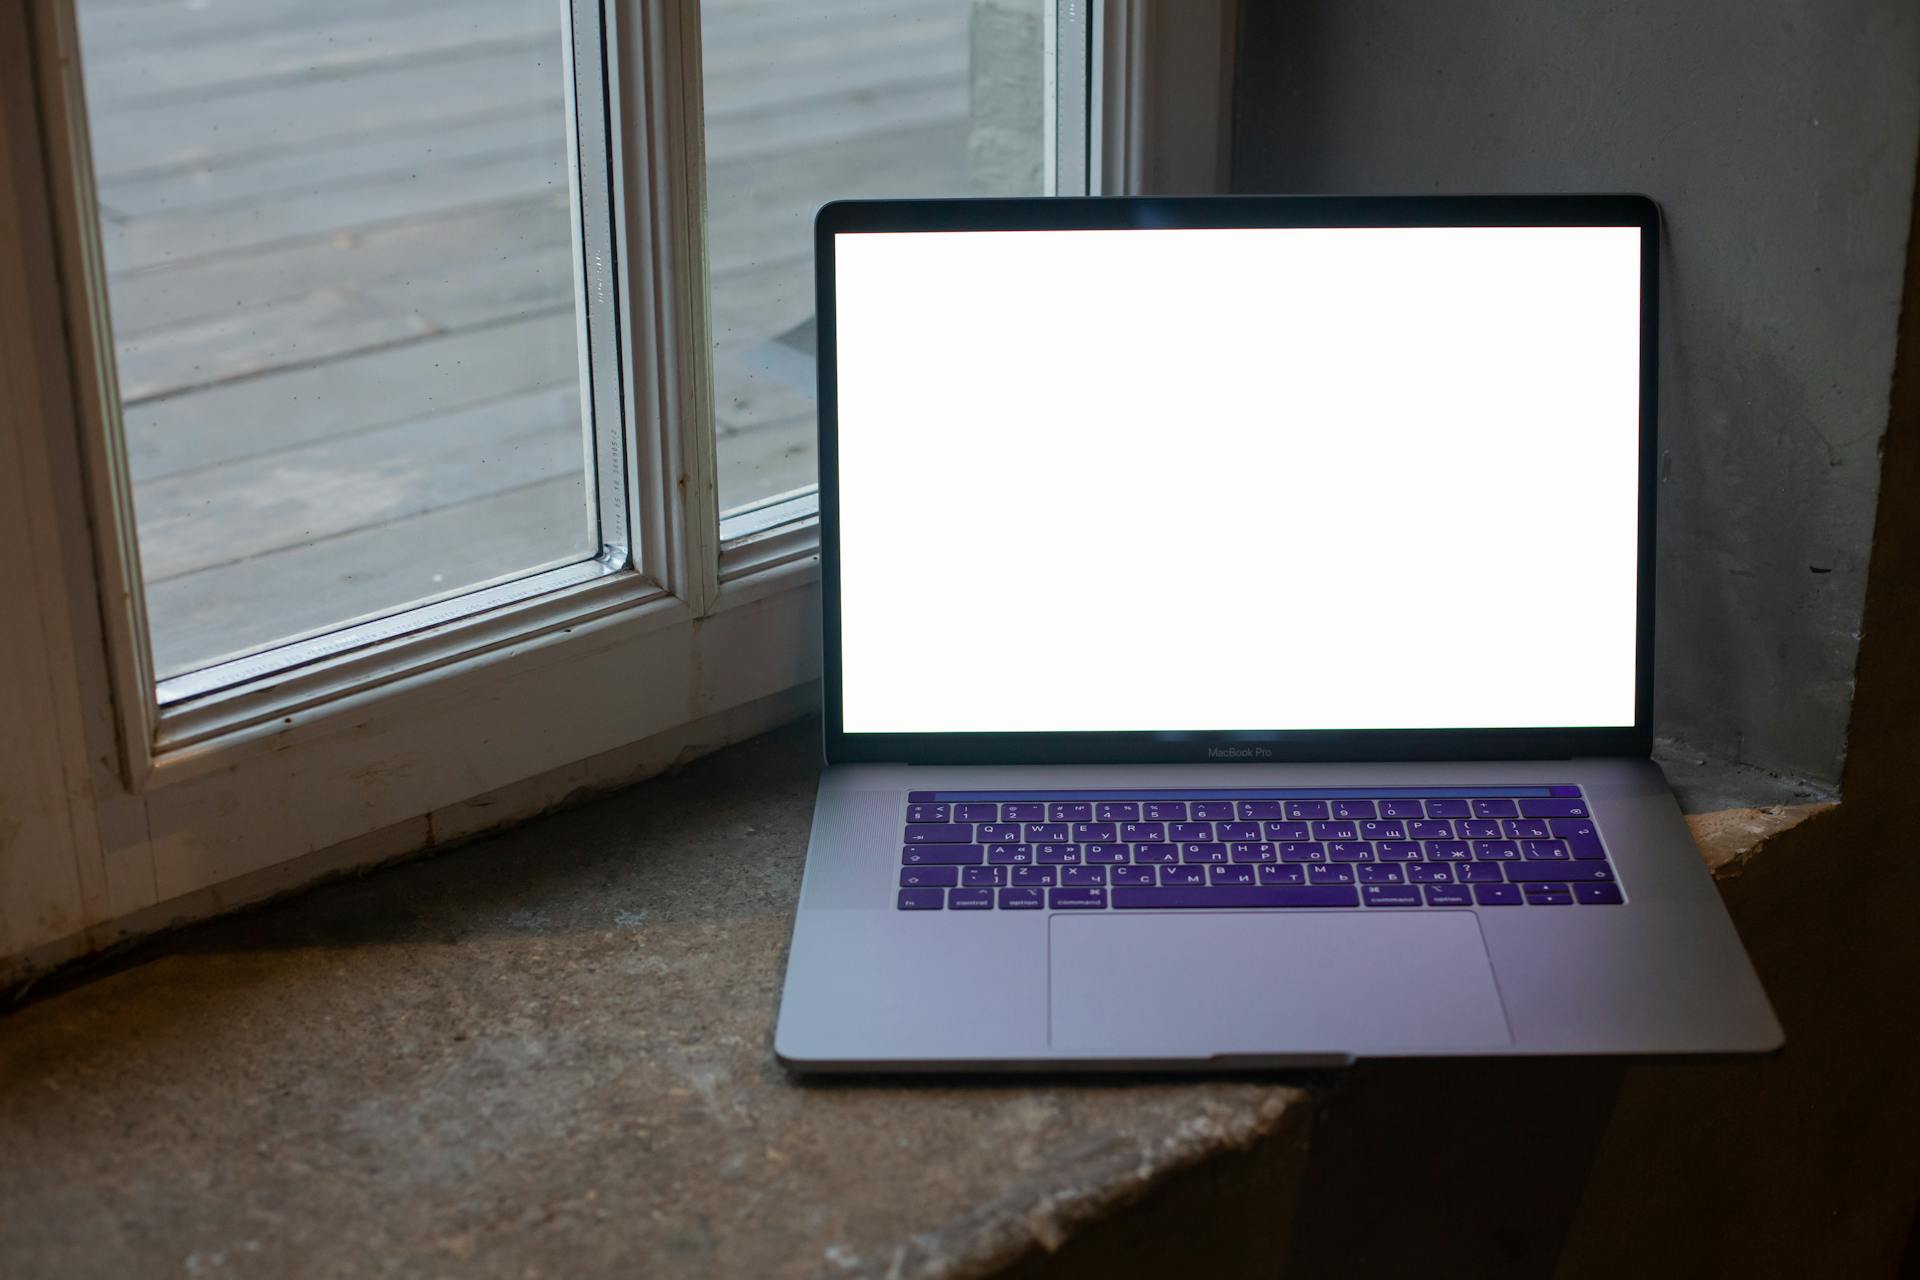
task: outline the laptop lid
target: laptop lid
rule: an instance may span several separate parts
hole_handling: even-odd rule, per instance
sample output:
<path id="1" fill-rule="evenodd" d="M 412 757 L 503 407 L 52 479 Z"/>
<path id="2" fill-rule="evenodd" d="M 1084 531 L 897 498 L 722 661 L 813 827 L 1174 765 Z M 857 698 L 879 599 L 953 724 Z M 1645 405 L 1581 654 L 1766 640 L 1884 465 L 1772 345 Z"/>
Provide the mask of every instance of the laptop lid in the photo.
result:
<path id="1" fill-rule="evenodd" d="M 954 763 L 1533 758 L 1588 754 L 1645 755 L 1650 749 L 1657 209 L 1639 196 L 1268 197 L 842 202 L 816 218 L 825 741 L 828 760 Z"/>

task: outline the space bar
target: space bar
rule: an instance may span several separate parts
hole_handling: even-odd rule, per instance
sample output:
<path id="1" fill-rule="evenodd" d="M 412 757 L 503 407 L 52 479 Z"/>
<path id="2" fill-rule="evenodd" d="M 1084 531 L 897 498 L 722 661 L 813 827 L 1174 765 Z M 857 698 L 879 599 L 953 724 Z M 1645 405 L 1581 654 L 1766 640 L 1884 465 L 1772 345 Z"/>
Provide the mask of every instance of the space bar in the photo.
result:
<path id="1" fill-rule="evenodd" d="M 1110 890 L 1110 904 L 1117 909 L 1259 908 L 1264 907 L 1358 907 L 1357 890 L 1350 886 L 1221 886 L 1217 887 L 1116 887 Z"/>

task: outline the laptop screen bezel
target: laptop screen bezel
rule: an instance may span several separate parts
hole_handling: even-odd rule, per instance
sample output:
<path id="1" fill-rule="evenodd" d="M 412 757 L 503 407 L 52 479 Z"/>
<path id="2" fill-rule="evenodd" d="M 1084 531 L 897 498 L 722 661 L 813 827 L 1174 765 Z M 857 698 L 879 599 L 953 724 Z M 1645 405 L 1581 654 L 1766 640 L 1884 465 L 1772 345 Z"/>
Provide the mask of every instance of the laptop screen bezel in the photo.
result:
<path id="1" fill-rule="evenodd" d="M 819 514 L 823 624 L 823 721 L 825 757 L 829 763 L 990 764 L 1033 763 L 1147 763 L 1514 759 L 1541 759 L 1577 756 L 1647 756 L 1651 751 L 1658 307 L 1657 270 L 1658 210 L 1644 195 L 1277 197 L 1273 196 L 1049 198 L 833 202 L 822 207 L 815 220 L 818 381 Z M 1630 726 L 1445 729 L 847 733 L 844 728 L 839 535 L 834 237 L 841 233 L 1024 230 L 1286 227 L 1445 227 L 1453 226 L 1615 226 L 1641 229 L 1639 449 L 1634 723 Z"/>

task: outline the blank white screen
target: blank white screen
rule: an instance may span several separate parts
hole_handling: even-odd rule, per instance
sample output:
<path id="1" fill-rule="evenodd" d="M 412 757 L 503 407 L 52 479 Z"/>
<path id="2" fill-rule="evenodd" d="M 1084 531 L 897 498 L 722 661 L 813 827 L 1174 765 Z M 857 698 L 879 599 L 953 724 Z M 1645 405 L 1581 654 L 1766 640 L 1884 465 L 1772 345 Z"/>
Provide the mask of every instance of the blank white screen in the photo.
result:
<path id="1" fill-rule="evenodd" d="M 1634 227 L 1268 229 L 837 234 L 835 242 L 843 719 L 846 732 L 1235 730 L 1615 726 L 1634 722 L 1640 231 Z"/>

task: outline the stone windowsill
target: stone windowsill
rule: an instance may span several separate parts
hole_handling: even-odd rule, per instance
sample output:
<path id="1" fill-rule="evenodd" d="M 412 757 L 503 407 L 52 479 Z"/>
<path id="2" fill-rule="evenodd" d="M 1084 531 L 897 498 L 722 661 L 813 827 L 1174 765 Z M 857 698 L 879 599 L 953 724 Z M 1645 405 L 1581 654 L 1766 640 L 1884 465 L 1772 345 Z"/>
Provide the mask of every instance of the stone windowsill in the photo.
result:
<path id="1" fill-rule="evenodd" d="M 1176 1079 L 1002 1078 L 797 1082 L 772 1060 L 770 1040 L 815 785 L 815 728 L 807 723 L 719 754 L 675 776 L 527 824 L 497 837 L 178 934 L 0 1019 L 0 1250 L 32 1274 L 131 1274 L 156 1259 L 245 1262 L 248 1273 L 358 1275 L 385 1271 L 574 1274 L 621 1269 L 673 1276 L 983 1276 L 1100 1234 L 1084 1230 L 1177 1185 L 1180 1173 L 1251 1150 L 1267 1170 L 1302 1168 L 1315 1076 Z M 1818 802 L 1700 813 L 1690 818 L 1710 865 L 1727 875 L 1765 839 L 1819 810 Z"/>

